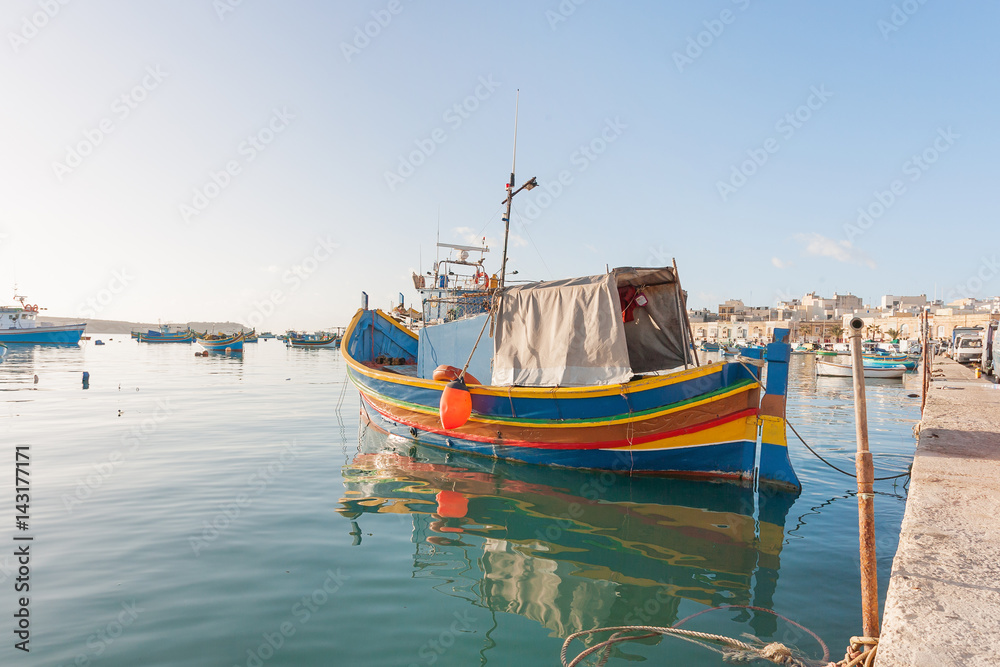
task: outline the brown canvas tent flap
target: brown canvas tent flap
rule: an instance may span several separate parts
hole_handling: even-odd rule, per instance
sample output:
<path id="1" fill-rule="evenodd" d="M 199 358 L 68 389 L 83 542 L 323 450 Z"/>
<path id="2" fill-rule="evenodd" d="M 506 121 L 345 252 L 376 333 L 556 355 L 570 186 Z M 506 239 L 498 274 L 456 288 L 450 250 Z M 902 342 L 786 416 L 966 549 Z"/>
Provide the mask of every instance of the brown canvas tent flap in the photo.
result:
<path id="1" fill-rule="evenodd" d="M 615 275 L 607 274 L 517 286 L 504 290 L 497 315 L 492 382 L 496 386 L 587 386 L 627 382 L 632 376 Z"/>

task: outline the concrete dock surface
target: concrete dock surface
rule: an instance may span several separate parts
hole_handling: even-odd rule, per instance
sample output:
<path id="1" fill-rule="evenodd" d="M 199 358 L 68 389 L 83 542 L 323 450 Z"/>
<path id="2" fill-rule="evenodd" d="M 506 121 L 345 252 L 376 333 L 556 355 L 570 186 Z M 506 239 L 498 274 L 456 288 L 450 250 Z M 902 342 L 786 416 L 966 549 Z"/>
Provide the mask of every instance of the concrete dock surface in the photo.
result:
<path id="1" fill-rule="evenodd" d="M 876 661 L 877 667 L 972 666 L 1000 665 L 1000 386 L 975 378 L 974 371 L 940 356 L 934 363 L 930 388 L 922 418 L 898 549 L 894 559 L 882 620 L 882 630 Z"/>

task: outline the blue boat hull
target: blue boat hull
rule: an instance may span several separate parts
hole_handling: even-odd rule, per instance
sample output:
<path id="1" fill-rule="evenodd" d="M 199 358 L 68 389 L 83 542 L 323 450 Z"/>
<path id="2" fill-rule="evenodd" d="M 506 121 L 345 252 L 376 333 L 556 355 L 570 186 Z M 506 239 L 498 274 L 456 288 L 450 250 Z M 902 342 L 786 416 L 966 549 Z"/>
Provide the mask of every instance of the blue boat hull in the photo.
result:
<path id="1" fill-rule="evenodd" d="M 40 327 L 32 329 L 14 330 L 8 329 L 0 331 L 0 342 L 7 344 L 43 344 L 74 345 L 78 344 L 86 327 L 86 323 L 82 324 L 53 327 Z"/>

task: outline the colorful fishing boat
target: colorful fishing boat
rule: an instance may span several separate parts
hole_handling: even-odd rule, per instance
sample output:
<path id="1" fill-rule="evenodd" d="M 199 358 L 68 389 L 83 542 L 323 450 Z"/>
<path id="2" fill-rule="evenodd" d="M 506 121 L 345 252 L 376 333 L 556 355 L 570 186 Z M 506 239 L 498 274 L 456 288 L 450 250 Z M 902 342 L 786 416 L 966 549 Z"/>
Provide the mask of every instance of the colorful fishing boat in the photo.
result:
<path id="1" fill-rule="evenodd" d="M 720 346 L 717 342 L 702 341 L 699 347 L 700 351 L 715 352 L 720 351 Z"/>
<path id="2" fill-rule="evenodd" d="M 39 326 L 37 320 L 38 311 L 45 309 L 33 304 L 25 304 L 26 297 L 15 294 L 13 299 L 21 305 L 7 306 L 0 306 L 0 342 L 11 344 L 45 344 L 74 345 L 78 344 L 87 325 L 85 323 L 55 326 Z"/>
<path id="3" fill-rule="evenodd" d="M 139 342 L 152 343 L 190 343 L 194 342 L 195 338 L 194 334 L 190 331 L 167 333 L 155 332 L 151 331 L 146 333 L 140 332 L 138 336 Z"/>
<path id="4" fill-rule="evenodd" d="M 886 366 L 905 366 L 907 371 L 911 371 L 917 367 L 917 360 L 904 355 L 898 359 L 889 359 L 882 357 L 871 358 L 871 357 L 864 357 L 864 362 L 865 366 L 873 366 L 877 367 Z"/>
<path id="5" fill-rule="evenodd" d="M 864 378 L 902 378 L 907 369 L 904 365 L 871 365 L 863 363 Z M 816 375 L 842 377 L 853 377 L 853 365 L 839 363 L 816 359 Z"/>
<path id="6" fill-rule="evenodd" d="M 231 336 L 203 337 L 197 337 L 196 342 L 208 351 L 219 351 L 230 350 L 236 352 L 243 350 L 244 334 L 241 332 Z"/>
<path id="7" fill-rule="evenodd" d="M 248 333 L 244 333 L 244 343 L 254 343 L 258 342 L 259 338 L 258 334 L 256 334 L 255 330 Z"/>
<path id="8" fill-rule="evenodd" d="M 784 415 L 789 353 L 788 330 L 776 329 L 777 341 L 768 345 L 767 391 L 762 398 L 756 369 L 738 361 L 700 365 L 690 346 L 689 329 L 676 269 L 618 268 L 604 275 L 518 286 L 499 291 L 497 307 L 490 313 L 409 331 L 381 310 L 360 309 L 348 326 L 341 346 L 350 377 L 361 393 L 363 416 L 382 430 L 445 450 L 542 465 L 668 474 L 693 477 L 751 479 L 789 488 L 801 487 L 787 456 Z M 456 426 L 445 403 L 457 388 L 452 382 L 468 359 L 470 372 L 465 375 L 471 406 L 467 419 Z M 479 384 L 472 374 L 491 377 L 490 384 Z M 743 354 L 760 357 L 761 350 L 747 350 Z M 545 318 L 532 318 L 537 312 L 548 312 Z"/>
<path id="9" fill-rule="evenodd" d="M 914 370 L 917 364 L 917 360 L 904 355 L 881 356 L 873 355 L 863 355 L 863 362 L 866 367 L 890 367 L 900 365 L 904 366 L 908 370 Z"/>
<path id="10" fill-rule="evenodd" d="M 506 193 L 504 250 L 499 271 L 491 277 L 479 263 L 460 255 L 467 268 L 474 269 L 473 303 L 440 301 L 439 317 L 425 318 L 418 334 L 380 310 L 368 309 L 367 294 L 343 336 L 341 348 L 350 378 L 360 392 L 362 416 L 388 433 L 452 452 L 547 466 L 753 481 L 793 489 L 801 488 L 788 457 L 784 419 L 790 350 L 787 329 L 776 329 L 767 350 L 767 386 L 761 397 L 760 370 L 765 349 L 744 350 L 747 361 L 699 364 L 677 268 L 617 268 L 600 275 L 507 286 L 507 252 L 513 196 L 539 186 L 535 177 L 516 188 L 513 165 Z M 423 276 L 414 276 L 414 287 L 427 289 Z M 489 378 L 485 385 L 474 377 Z"/>
<path id="11" fill-rule="evenodd" d="M 290 347 L 316 349 L 332 349 L 339 348 L 341 343 L 341 338 L 335 335 L 325 336 L 300 336 L 290 335 L 286 340 L 286 345 Z"/>

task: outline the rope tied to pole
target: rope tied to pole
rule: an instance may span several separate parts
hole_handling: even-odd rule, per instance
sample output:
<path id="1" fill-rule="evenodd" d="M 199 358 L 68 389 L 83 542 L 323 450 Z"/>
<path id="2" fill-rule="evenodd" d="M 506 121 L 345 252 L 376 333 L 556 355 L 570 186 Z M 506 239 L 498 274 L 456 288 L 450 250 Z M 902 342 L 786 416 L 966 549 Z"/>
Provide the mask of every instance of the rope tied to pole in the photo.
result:
<path id="1" fill-rule="evenodd" d="M 838 467 L 827 460 L 808 444 L 791 423 L 786 416 L 785 423 L 808 450 L 821 461 L 831 468 L 845 475 L 856 479 L 858 475 L 846 471 Z M 736 356 L 736 361 L 755 377 L 757 383 L 762 390 L 766 391 L 766 387 L 760 379 L 756 377 L 752 369 L 746 363 L 750 363 L 756 366 L 762 366 L 766 365 L 766 361 L 740 356 Z M 875 477 L 872 481 L 882 481 L 896 479 L 910 476 L 912 471 L 912 463 L 906 472 L 895 475 L 882 477 Z"/>
<path id="2" fill-rule="evenodd" d="M 875 661 L 877 649 L 879 641 L 878 637 L 856 636 L 851 638 L 850 645 L 843 660 L 837 663 L 829 663 L 835 667 L 872 667 Z"/>

